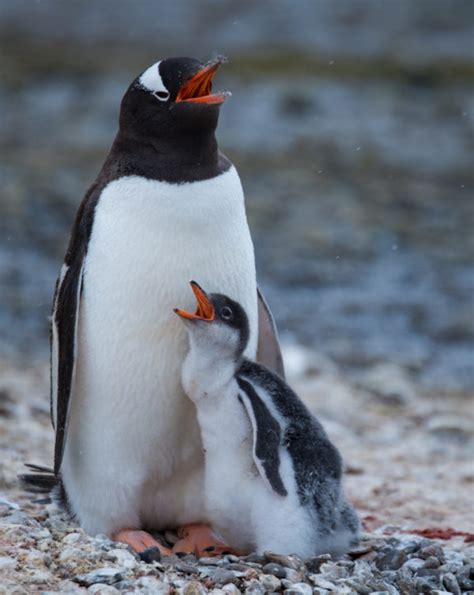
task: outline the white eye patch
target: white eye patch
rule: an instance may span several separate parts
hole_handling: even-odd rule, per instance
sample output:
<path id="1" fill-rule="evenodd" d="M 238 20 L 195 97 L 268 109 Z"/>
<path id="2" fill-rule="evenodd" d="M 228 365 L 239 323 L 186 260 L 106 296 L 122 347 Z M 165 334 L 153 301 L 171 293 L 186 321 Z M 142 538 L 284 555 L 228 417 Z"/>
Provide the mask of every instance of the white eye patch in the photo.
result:
<path id="1" fill-rule="evenodd" d="M 163 82 L 159 72 L 159 61 L 151 66 L 140 76 L 139 81 L 142 86 L 153 94 L 159 101 L 166 101 L 170 95 Z"/>

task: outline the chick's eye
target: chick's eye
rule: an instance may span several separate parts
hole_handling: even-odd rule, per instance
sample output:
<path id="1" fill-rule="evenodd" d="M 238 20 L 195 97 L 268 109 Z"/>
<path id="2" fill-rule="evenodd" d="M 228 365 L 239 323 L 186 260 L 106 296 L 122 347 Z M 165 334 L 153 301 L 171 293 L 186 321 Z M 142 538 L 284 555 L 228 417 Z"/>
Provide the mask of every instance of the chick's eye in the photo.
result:
<path id="1" fill-rule="evenodd" d="M 159 100 L 164 101 L 168 99 L 170 95 L 170 93 L 166 91 L 156 91 L 155 93 L 154 91 L 155 98 L 156 96 Z"/>
<path id="2" fill-rule="evenodd" d="M 232 310 L 228 307 L 224 307 L 220 312 L 221 319 L 228 320 L 232 319 L 233 315 L 233 314 Z"/>

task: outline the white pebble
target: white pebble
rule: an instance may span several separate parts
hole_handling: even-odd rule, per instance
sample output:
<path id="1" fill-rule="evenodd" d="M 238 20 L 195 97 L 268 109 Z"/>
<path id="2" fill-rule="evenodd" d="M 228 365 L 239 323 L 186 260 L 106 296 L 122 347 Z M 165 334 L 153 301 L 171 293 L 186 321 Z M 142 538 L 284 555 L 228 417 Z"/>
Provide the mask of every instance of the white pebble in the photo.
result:
<path id="1" fill-rule="evenodd" d="M 0 570 L 12 569 L 17 566 L 17 561 L 13 558 L 9 557 L 0 557 Z"/>
<path id="2" fill-rule="evenodd" d="M 126 568 L 129 569 L 135 568 L 137 561 L 133 554 L 126 550 L 116 548 L 109 551 L 108 555 L 112 557 L 117 563 Z"/>
<path id="3" fill-rule="evenodd" d="M 311 586 L 306 583 L 296 583 L 292 585 L 290 589 L 285 590 L 284 593 L 287 595 L 301 594 L 302 595 L 312 595 L 313 590 L 312 590 Z"/>
<path id="4" fill-rule="evenodd" d="M 98 583 L 93 585 L 88 588 L 88 592 L 92 593 L 96 593 L 100 595 L 114 595 L 121 592 L 119 590 L 112 586 L 101 583 Z"/>
<path id="5" fill-rule="evenodd" d="M 75 543 L 81 539 L 81 534 L 75 532 L 67 535 L 62 539 L 62 542 L 66 544 L 71 544 Z"/>

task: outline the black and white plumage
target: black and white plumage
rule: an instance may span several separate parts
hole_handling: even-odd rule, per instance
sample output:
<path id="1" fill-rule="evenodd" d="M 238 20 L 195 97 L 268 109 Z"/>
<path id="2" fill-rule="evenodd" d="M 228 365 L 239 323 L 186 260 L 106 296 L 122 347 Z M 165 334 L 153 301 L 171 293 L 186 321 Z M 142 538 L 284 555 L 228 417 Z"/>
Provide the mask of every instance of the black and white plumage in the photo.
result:
<path id="1" fill-rule="evenodd" d="M 183 366 L 183 387 L 195 404 L 205 450 L 207 514 L 214 528 L 229 545 L 244 550 L 269 550 L 308 557 L 323 553 L 342 554 L 358 541 L 359 521 L 354 510 L 345 498 L 342 485 L 342 462 L 339 452 L 329 439 L 322 426 L 282 378 L 263 365 L 245 358 L 243 354 L 248 340 L 248 320 L 244 309 L 240 304 L 221 294 L 208 295 L 193 281 L 192 286 L 198 302 L 197 313 L 176 310 L 187 326 L 190 342 L 190 350 Z"/>
<path id="2" fill-rule="evenodd" d="M 186 331 L 172 313 L 172 305 L 189 300 L 187 281 L 196 271 L 211 287 L 227 287 L 230 294 L 244 303 L 250 314 L 249 356 L 259 355 L 271 365 L 281 368 L 281 357 L 272 316 L 257 289 L 253 247 L 246 218 L 243 192 L 236 169 L 218 149 L 215 134 L 220 107 L 227 94 L 211 92 L 211 81 L 220 61 L 204 64 L 192 58 L 171 58 L 155 63 L 132 82 L 121 103 L 119 130 L 103 168 L 79 207 L 64 263 L 56 287 L 51 328 L 51 404 L 53 424 L 56 430 L 54 473 L 70 509 L 86 532 L 112 534 L 123 529 L 162 528 L 203 519 L 202 502 L 203 461 L 200 434 L 193 408 L 181 389 L 180 371 L 187 347 Z M 25 480 L 38 481 L 38 474 Z"/>

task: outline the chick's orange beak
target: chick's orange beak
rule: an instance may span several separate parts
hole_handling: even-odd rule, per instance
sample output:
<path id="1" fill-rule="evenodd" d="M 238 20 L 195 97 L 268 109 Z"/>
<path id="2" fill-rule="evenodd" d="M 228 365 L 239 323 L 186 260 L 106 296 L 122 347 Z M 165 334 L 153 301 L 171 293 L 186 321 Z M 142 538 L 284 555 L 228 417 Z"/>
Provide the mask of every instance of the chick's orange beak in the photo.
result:
<path id="1" fill-rule="evenodd" d="M 193 320 L 203 320 L 209 322 L 214 320 L 215 313 L 213 304 L 210 301 L 207 295 L 204 291 L 195 281 L 191 281 L 190 284 L 197 301 L 197 308 L 195 313 L 191 313 L 181 309 L 175 308 L 174 312 L 184 319 Z"/>
<path id="2" fill-rule="evenodd" d="M 197 73 L 181 87 L 174 102 L 190 102 L 212 104 L 216 104 L 223 103 L 228 95 L 228 93 L 220 93 L 212 94 L 212 80 L 221 63 L 221 59 L 206 66 Z"/>

